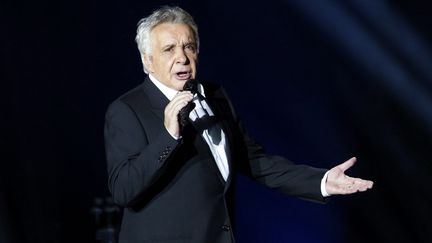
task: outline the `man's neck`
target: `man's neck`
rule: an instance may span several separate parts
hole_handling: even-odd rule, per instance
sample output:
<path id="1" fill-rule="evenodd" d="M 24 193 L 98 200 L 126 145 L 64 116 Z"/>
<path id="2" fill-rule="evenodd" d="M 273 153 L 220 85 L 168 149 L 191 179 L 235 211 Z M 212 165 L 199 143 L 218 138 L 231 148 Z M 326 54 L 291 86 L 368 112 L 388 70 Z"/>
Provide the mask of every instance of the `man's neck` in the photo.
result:
<path id="1" fill-rule="evenodd" d="M 155 78 L 153 75 L 149 74 L 149 78 L 163 94 L 171 101 L 178 92 L 178 91 L 167 86 Z"/>
<path id="2" fill-rule="evenodd" d="M 179 91 L 178 91 L 167 86 L 155 78 L 153 75 L 149 74 L 149 78 L 164 95 L 171 101 L 174 97 Z M 198 83 L 198 91 L 201 95 L 205 97 L 204 89 L 202 85 L 203 84 Z"/>

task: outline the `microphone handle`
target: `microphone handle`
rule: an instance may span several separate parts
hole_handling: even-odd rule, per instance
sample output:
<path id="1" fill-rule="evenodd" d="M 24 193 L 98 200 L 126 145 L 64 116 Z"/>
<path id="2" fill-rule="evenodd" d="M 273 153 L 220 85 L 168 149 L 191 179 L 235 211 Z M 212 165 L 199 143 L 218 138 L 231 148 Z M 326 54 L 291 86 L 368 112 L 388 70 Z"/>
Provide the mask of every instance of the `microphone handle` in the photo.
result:
<path id="1" fill-rule="evenodd" d="M 183 129 L 186 125 L 188 122 L 189 114 L 195 107 L 195 103 L 192 101 L 191 100 L 188 104 L 179 111 L 178 120 L 179 118 L 180 129 L 183 130 Z M 183 87 L 183 91 L 190 91 L 194 96 L 197 92 L 197 87 L 198 82 L 195 80 L 187 80 Z"/>

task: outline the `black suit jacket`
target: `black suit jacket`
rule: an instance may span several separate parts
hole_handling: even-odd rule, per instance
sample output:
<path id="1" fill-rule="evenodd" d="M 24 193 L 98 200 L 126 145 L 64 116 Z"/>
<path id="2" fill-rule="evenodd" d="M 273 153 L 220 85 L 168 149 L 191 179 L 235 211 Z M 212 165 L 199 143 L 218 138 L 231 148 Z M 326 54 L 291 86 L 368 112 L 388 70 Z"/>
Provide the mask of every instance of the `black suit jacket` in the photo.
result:
<path id="1" fill-rule="evenodd" d="M 282 157 L 266 155 L 261 147 L 249 137 L 241 125 L 223 88 L 203 83 L 207 100 L 213 111 L 220 120 L 227 137 L 227 152 L 230 174 L 226 183 L 221 175 L 208 146 L 201 136 L 189 125 L 184 128 L 182 139 L 174 140 L 163 125 L 164 108 L 170 102 L 147 77 L 142 84 L 120 97 L 110 105 L 106 113 L 105 130 L 105 137 L 109 182 L 109 188 L 116 203 L 125 207 L 120 234 L 120 243 L 157 242 L 218 243 L 233 242 L 232 228 L 232 198 L 236 172 L 242 172 L 267 186 L 291 195 L 318 201 L 324 201 L 320 191 L 320 181 L 326 171 L 303 165 L 296 165 Z"/>

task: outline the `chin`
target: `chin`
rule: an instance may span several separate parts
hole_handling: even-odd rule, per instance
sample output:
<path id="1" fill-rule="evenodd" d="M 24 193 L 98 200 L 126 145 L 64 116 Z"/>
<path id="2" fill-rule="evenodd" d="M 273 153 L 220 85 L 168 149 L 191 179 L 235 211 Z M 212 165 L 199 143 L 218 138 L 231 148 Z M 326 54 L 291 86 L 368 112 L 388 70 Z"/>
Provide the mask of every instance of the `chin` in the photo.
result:
<path id="1" fill-rule="evenodd" d="M 178 91 L 179 91 L 183 90 L 184 84 L 185 84 L 187 80 L 176 80 L 173 85 L 173 88 Z"/>

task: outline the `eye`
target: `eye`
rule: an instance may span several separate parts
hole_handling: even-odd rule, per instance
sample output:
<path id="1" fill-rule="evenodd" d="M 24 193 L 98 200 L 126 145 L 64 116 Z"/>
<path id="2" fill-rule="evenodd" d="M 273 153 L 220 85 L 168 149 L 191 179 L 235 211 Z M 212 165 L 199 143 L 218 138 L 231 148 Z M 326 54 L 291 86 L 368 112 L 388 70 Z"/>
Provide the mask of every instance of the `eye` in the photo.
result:
<path id="1" fill-rule="evenodd" d="M 196 48 L 195 44 L 187 44 L 185 47 L 185 49 L 191 52 L 196 52 Z"/>
<path id="2" fill-rule="evenodd" d="M 170 47 L 166 47 L 164 50 L 163 48 L 163 52 L 171 52 L 175 49 L 174 48 L 173 46 L 169 46 Z"/>

